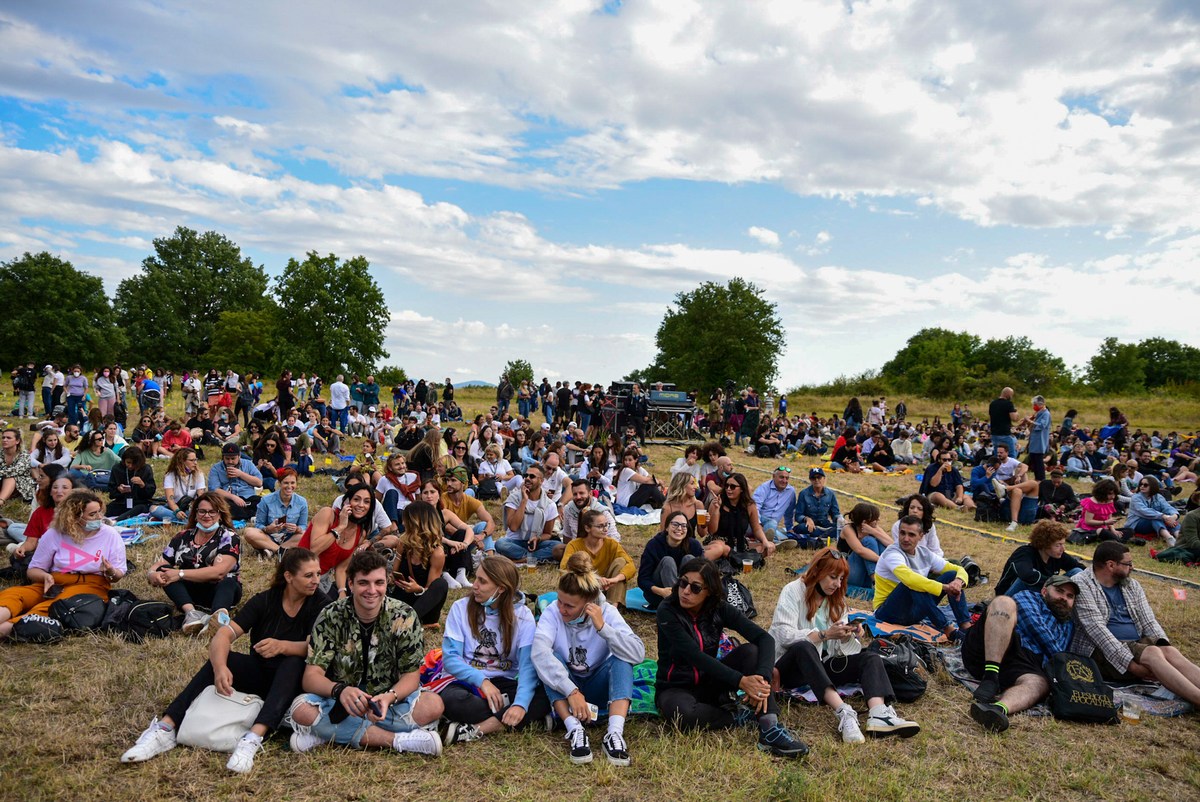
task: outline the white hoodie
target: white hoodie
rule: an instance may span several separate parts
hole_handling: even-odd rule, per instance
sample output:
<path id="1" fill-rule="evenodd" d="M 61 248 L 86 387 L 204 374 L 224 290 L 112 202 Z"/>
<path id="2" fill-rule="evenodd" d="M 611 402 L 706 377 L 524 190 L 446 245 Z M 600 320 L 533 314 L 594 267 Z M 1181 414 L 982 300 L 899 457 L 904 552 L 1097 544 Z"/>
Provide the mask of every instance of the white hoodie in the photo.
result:
<path id="1" fill-rule="evenodd" d="M 544 684 L 566 697 L 577 688 L 571 677 L 586 678 L 603 665 L 610 655 L 636 666 L 645 659 L 645 648 L 640 638 L 631 630 L 616 607 L 602 598 L 597 602 L 601 607 L 605 626 L 598 632 L 587 614 L 579 624 L 564 623 L 557 600 L 551 603 L 543 613 L 538 623 L 533 643 L 532 658 L 538 675 Z"/>

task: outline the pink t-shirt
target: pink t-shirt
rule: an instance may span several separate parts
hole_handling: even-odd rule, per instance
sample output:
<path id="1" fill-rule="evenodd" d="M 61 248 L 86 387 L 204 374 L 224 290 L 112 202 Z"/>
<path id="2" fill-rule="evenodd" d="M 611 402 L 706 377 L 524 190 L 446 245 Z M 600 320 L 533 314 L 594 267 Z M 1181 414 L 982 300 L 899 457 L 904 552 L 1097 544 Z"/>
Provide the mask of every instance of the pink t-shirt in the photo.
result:
<path id="1" fill-rule="evenodd" d="M 52 572 L 63 573 L 97 574 L 102 573 L 101 557 L 105 558 L 117 572 L 124 574 L 127 569 L 125 547 L 117 529 L 103 524 L 100 529 L 80 543 L 62 535 L 53 528 L 48 529 L 38 542 L 30 567 Z"/>
<path id="2" fill-rule="evenodd" d="M 1088 531 L 1096 531 L 1104 526 L 1108 526 L 1110 520 L 1115 513 L 1115 503 L 1100 503 L 1090 496 L 1085 496 L 1080 503 L 1084 514 L 1078 523 L 1078 528 Z M 1092 517 L 1102 523 L 1094 526 L 1086 524 L 1086 512 L 1091 512 Z"/>

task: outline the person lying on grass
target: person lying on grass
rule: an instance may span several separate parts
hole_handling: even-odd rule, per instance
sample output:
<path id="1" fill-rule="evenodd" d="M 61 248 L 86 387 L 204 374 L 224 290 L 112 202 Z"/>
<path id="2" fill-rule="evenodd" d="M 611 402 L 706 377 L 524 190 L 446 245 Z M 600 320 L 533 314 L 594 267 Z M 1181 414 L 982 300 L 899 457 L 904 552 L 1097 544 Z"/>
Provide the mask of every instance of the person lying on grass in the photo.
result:
<path id="1" fill-rule="evenodd" d="M 632 631 L 615 606 L 604 599 L 604 587 L 588 553 L 581 550 L 570 555 L 558 584 L 558 597 L 543 613 L 538 623 L 532 651 L 534 665 L 556 713 L 566 726 L 572 764 L 583 764 L 592 761 L 591 747 L 584 726 L 592 720 L 589 704 L 607 709 L 608 725 L 601 745 L 608 761 L 617 766 L 629 766 L 629 751 L 624 738 L 624 724 L 632 701 L 634 667 L 646 658 L 644 644 Z"/>
<path id="2" fill-rule="evenodd" d="M 271 587 L 250 599 L 230 622 L 220 627 L 209 644 L 209 659 L 160 717 L 154 719 L 120 760 L 125 763 L 146 761 L 175 747 L 177 731 L 193 701 L 211 684 L 219 694 L 230 696 L 234 690 L 261 696 L 265 701 L 250 730 L 241 737 L 227 763 L 229 771 L 248 773 L 267 733 L 278 727 L 293 699 L 300 693 L 309 636 L 315 621 L 328 600 L 318 592 L 320 569 L 316 556 L 306 549 L 289 549 L 277 566 Z M 248 631 L 252 646 L 249 654 L 231 651 L 232 644 Z"/>

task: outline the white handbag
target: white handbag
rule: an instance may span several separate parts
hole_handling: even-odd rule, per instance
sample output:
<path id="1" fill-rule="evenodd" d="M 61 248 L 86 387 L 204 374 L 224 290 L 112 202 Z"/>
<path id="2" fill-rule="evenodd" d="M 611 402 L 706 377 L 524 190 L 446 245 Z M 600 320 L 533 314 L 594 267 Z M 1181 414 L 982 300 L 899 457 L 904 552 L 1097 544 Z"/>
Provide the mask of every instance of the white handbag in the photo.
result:
<path id="1" fill-rule="evenodd" d="M 232 753 L 238 741 L 252 726 L 264 703 L 263 699 L 259 696 L 234 690 L 231 696 L 224 696 L 217 693 L 215 686 L 210 685 L 204 689 L 189 707 L 177 732 L 177 743 L 193 747 Z"/>

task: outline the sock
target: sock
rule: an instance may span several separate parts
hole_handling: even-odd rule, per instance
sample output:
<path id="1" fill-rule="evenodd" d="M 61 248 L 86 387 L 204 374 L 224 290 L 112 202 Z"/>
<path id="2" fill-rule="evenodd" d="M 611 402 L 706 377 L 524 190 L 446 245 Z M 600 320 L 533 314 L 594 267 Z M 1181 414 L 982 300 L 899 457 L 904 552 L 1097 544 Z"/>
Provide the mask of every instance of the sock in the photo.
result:
<path id="1" fill-rule="evenodd" d="M 569 715 L 563 720 L 568 733 L 573 731 L 578 728 L 582 728 L 581 722 L 574 716 Z"/>
<path id="2" fill-rule="evenodd" d="M 263 738 L 257 734 L 251 731 L 247 731 L 247 733 L 242 736 L 242 740 L 258 743 L 262 742 Z"/>
<path id="3" fill-rule="evenodd" d="M 454 577 L 463 587 L 467 587 L 471 584 L 467 577 L 465 568 L 460 568 Z"/>
<path id="4" fill-rule="evenodd" d="M 618 735 L 623 735 L 623 731 L 625 722 L 625 716 L 611 715 L 610 714 L 608 722 L 608 733 L 614 733 Z"/>
<path id="5" fill-rule="evenodd" d="M 175 730 L 175 726 L 160 720 L 157 725 L 158 729 L 164 730 L 168 732 L 172 732 Z"/>
<path id="6" fill-rule="evenodd" d="M 884 714 L 887 708 L 886 705 L 881 704 L 871 708 L 868 712 L 868 716 L 875 716 Z"/>
<path id="7" fill-rule="evenodd" d="M 985 662 L 984 673 L 984 679 L 998 680 L 999 663 L 988 661 L 990 662 Z"/>
<path id="8" fill-rule="evenodd" d="M 761 732 L 765 732 L 777 726 L 778 722 L 777 715 L 768 713 L 758 717 L 758 724 Z"/>
<path id="9" fill-rule="evenodd" d="M 1002 709 L 1007 716 L 1009 714 L 1009 710 L 1006 704 L 999 701 L 997 701 L 992 704 Z"/>

